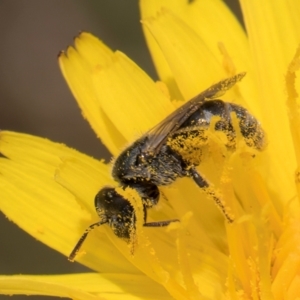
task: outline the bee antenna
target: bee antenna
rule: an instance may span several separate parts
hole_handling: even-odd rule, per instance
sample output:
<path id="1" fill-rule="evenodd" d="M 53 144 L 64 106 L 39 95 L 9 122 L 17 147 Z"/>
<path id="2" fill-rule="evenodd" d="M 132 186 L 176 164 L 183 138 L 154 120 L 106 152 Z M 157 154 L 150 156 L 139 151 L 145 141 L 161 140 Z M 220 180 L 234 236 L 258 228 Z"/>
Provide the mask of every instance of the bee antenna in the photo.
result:
<path id="1" fill-rule="evenodd" d="M 90 232 L 91 231 L 96 227 L 100 226 L 108 222 L 106 221 L 108 220 L 102 220 L 89 226 L 85 231 L 75 246 L 68 258 L 69 261 L 74 262 L 75 258 L 81 247 L 87 236 Z"/>

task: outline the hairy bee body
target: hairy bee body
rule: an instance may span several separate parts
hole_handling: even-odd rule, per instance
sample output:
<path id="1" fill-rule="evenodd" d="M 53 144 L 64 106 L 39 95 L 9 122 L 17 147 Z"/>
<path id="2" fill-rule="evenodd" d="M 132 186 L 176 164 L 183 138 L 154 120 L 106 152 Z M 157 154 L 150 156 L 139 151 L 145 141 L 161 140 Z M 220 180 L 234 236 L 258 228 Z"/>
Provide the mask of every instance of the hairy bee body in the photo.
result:
<path id="1" fill-rule="evenodd" d="M 223 102 L 222 100 L 212 100 L 205 103 L 197 110 L 171 135 L 168 138 L 157 153 L 147 153 L 144 149 L 149 141 L 149 136 L 144 136 L 137 140 L 120 154 L 117 158 L 114 163 L 112 174 L 114 179 L 122 185 L 128 185 L 135 183 L 161 185 L 169 185 L 179 177 L 189 176 L 189 170 L 191 166 L 195 167 L 201 163 L 201 149 L 206 146 L 208 142 L 206 133 L 211 123 L 212 117 L 218 117 L 214 127 L 215 131 L 223 132 L 226 136 L 227 142 L 226 146 L 230 148 L 234 147 L 236 135 L 232 122 L 231 113 L 235 113 L 239 123 L 239 127 L 247 145 L 260 150 L 263 146 L 263 140 L 264 134 L 258 121 L 243 107 L 232 103 Z M 200 155 L 195 155 L 196 151 Z M 188 158 L 192 157 L 192 161 Z"/>

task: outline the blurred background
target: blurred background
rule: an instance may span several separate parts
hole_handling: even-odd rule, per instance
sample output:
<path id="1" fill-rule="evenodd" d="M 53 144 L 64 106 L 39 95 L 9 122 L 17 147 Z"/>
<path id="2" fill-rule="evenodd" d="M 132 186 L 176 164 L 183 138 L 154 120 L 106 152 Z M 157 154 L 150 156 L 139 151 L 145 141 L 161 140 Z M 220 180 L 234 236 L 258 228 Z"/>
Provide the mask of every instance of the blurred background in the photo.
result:
<path id="1" fill-rule="evenodd" d="M 4 129 L 27 133 L 48 138 L 54 141 L 63 143 L 96 158 L 110 159 L 110 155 L 97 139 L 87 122 L 81 117 L 81 113 L 68 88 L 58 68 L 57 59 L 58 52 L 73 43 L 73 38 L 82 30 L 91 32 L 102 40 L 114 50 L 119 49 L 132 59 L 154 79 L 158 79 L 146 46 L 139 21 L 138 0 L 96 0 L 92 1 L 66 0 L 62 1 L 58 0 L 47 1 L 35 0 L 28 1 L 22 0 L 0 0 L 0 26 L 1 30 L 0 63 L 0 130 Z M 12 223 L 0 212 L 0 274 L 59 274 L 73 272 L 83 272 L 87 270 L 78 264 L 68 262 L 67 258 L 45 246 L 22 231 Z M 241 15 L 237 0 L 226 1 L 240 19 Z M 13 296 L 18 299 L 45 299 L 46 297 Z M 0 296 L 0 299 L 11 299 L 11 296 Z"/>

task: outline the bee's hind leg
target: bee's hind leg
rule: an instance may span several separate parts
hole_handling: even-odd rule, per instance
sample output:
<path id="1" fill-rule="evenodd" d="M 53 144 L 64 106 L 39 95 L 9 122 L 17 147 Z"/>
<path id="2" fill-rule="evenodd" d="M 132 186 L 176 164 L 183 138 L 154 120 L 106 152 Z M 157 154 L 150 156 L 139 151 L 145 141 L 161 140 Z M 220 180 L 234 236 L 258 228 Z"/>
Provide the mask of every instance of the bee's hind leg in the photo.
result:
<path id="1" fill-rule="evenodd" d="M 232 216 L 229 213 L 224 205 L 224 202 L 216 195 L 215 191 L 205 179 L 199 174 L 195 168 L 191 168 L 189 171 L 191 176 L 195 182 L 207 195 L 210 198 L 215 202 L 223 214 L 228 223 L 232 223 L 234 220 Z"/>
<path id="2" fill-rule="evenodd" d="M 143 224 L 144 227 L 164 227 L 169 225 L 170 223 L 175 222 L 179 222 L 179 219 L 173 219 L 169 220 L 161 221 L 152 222 L 148 222 Z"/>

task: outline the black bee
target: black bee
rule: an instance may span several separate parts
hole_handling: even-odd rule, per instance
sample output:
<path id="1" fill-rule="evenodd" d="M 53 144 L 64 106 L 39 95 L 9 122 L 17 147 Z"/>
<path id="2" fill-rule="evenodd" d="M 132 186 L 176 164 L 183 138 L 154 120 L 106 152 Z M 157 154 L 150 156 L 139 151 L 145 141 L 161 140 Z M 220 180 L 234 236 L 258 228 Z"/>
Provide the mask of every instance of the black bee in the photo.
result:
<path id="1" fill-rule="evenodd" d="M 124 150 L 115 160 L 112 171 L 112 176 L 119 184 L 119 188 L 125 189 L 129 187 L 137 191 L 143 204 L 144 220 L 144 226 L 158 227 L 165 226 L 178 219 L 153 222 L 147 222 L 147 210 L 158 203 L 160 194 L 158 187 L 171 184 L 179 177 L 189 177 L 214 200 L 219 207 L 228 222 L 233 222 L 233 219 L 226 210 L 222 202 L 216 195 L 207 182 L 195 168 L 201 163 L 201 150 L 207 143 L 207 132 L 213 117 L 215 117 L 214 131 L 223 131 L 226 136 L 226 146 L 234 149 L 236 133 L 232 123 L 232 112 L 236 115 L 241 133 L 248 146 L 261 150 L 264 145 L 264 133 L 258 121 L 244 108 L 235 104 L 225 102 L 215 98 L 222 95 L 245 76 L 243 72 L 213 85 L 180 107 Z M 118 193 L 114 187 L 103 187 L 95 197 L 95 207 L 101 221 L 89 226 L 69 256 L 69 260 L 73 261 L 88 233 L 95 227 L 107 223 L 112 229 L 116 236 L 128 240 L 135 228 L 136 217 L 134 209 L 128 200 Z"/>

